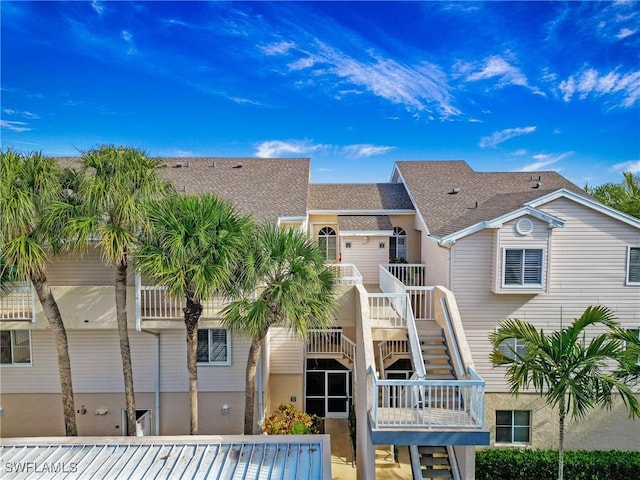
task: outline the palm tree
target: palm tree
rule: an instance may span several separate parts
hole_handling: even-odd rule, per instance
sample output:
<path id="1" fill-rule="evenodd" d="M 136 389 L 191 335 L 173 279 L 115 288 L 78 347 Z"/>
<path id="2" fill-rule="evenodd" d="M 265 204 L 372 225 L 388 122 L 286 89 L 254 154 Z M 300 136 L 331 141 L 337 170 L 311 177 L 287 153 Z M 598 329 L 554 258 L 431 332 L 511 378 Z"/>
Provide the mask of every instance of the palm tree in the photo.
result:
<path id="1" fill-rule="evenodd" d="M 100 245 L 104 263 L 115 268 L 115 305 L 123 372 L 127 421 L 127 435 L 136 436 L 136 420 L 134 386 L 128 328 L 126 293 L 130 252 L 136 235 L 147 220 L 146 210 L 149 202 L 171 191 L 170 185 L 159 177 L 158 170 L 164 166 L 160 160 L 148 158 L 143 150 L 122 146 L 104 145 L 82 153 L 78 172 L 79 178 L 75 179 L 74 202 L 56 202 L 50 218 L 64 219 L 63 236 L 73 240 L 76 250 L 86 250 L 91 243 Z"/>
<path id="2" fill-rule="evenodd" d="M 23 155 L 12 150 L 0 151 L 0 251 L 6 262 L 14 271 L 18 278 L 29 278 L 33 284 L 51 328 L 57 351 L 66 436 L 76 436 L 77 432 L 70 362 L 66 330 L 56 301 L 48 284 L 46 273 L 46 265 L 49 255 L 56 252 L 60 240 L 43 226 L 43 213 L 53 201 L 62 198 L 61 170 L 54 159 L 38 153 Z"/>
<path id="3" fill-rule="evenodd" d="M 620 184 L 608 183 L 595 187 L 585 186 L 585 190 L 604 204 L 640 219 L 640 175 L 635 175 L 630 172 L 623 172 L 623 180 Z"/>
<path id="4" fill-rule="evenodd" d="M 232 287 L 232 272 L 243 254 L 246 238 L 250 223 L 249 218 L 240 216 L 229 203 L 210 194 L 199 196 L 172 196 L 160 202 L 155 202 L 149 212 L 149 227 L 140 238 L 135 255 L 142 274 L 157 285 L 167 287 L 170 296 L 185 299 L 184 318 L 186 332 L 191 420 L 189 434 L 198 435 L 197 356 L 197 338 L 198 324 L 203 308 L 202 303 L 218 294 L 229 292 Z"/>
<path id="5" fill-rule="evenodd" d="M 9 265 L 4 257 L 0 255 L 0 295 L 4 294 L 9 292 L 15 283 L 19 278 L 17 275 L 15 267 Z"/>
<path id="6" fill-rule="evenodd" d="M 334 293 L 335 278 L 332 272 L 324 266 L 324 257 L 316 244 L 306 238 L 302 232 L 292 229 L 281 230 L 275 225 L 259 226 L 247 249 L 246 256 L 237 280 L 244 293 L 241 298 L 227 305 L 222 313 L 224 326 L 231 330 L 250 337 L 252 341 L 249 353 L 246 372 L 244 434 L 254 434 L 254 416 L 255 379 L 260 354 L 270 327 L 276 325 L 286 327 L 300 338 L 305 338 L 309 328 L 325 328 L 333 321 L 333 313 L 336 305 Z"/>
<path id="7" fill-rule="evenodd" d="M 624 343 L 614 336 L 619 328 L 610 310 L 605 307 L 589 307 L 570 326 L 546 335 L 542 330 L 538 331 L 533 325 L 518 319 L 508 319 L 501 322 L 497 330 L 489 335 L 493 348 L 490 359 L 494 366 L 507 366 L 506 377 L 511 392 L 516 396 L 523 390 L 531 387 L 543 397 L 548 405 L 559 410 L 559 456 L 558 479 L 563 480 L 564 427 L 567 414 L 576 419 L 581 419 L 596 406 L 612 407 L 616 390 L 629 410 L 630 417 L 640 416 L 640 405 L 624 377 L 612 373 L 611 368 L 627 369 L 629 358 L 625 353 Z M 595 325 L 602 325 L 608 328 L 608 332 L 594 337 L 586 344 L 585 335 L 588 328 Z M 510 348 L 506 353 L 501 350 L 503 341 L 515 339 L 523 344 L 523 351 L 517 352 Z"/>

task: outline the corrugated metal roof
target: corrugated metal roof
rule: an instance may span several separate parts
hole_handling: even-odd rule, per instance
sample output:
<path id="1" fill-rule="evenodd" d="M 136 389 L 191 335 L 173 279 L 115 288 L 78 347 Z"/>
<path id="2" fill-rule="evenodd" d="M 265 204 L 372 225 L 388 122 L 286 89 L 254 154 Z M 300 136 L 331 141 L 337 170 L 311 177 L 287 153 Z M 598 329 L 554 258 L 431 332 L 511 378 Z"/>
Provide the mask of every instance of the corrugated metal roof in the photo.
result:
<path id="1" fill-rule="evenodd" d="M 322 480 L 331 478 L 329 437 L 325 435 L 306 435 L 302 436 L 254 436 L 139 437 L 70 437 L 3 439 L 0 448 L 0 467 L 5 478 L 22 479 L 151 479 L 284 480 Z"/>

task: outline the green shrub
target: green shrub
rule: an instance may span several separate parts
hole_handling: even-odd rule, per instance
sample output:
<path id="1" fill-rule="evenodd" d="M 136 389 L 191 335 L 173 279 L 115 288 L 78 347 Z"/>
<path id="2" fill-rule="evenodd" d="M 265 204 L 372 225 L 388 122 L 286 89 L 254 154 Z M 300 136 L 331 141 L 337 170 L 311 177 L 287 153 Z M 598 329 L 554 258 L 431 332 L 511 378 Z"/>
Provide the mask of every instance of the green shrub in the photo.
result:
<path id="1" fill-rule="evenodd" d="M 290 403 L 278 405 L 277 409 L 273 414 L 266 418 L 262 426 L 262 431 L 270 435 L 286 435 L 291 434 L 295 435 L 306 434 L 315 434 L 320 432 L 321 420 L 316 415 L 312 415 L 299 411 Z"/>
<path id="2" fill-rule="evenodd" d="M 484 449 L 476 452 L 476 480 L 557 480 L 558 452 L 553 450 L 507 449 Z M 613 450 L 609 451 L 565 451 L 564 460 L 564 475 L 567 480 L 623 480 L 640 479 L 640 452 L 633 452 Z"/>

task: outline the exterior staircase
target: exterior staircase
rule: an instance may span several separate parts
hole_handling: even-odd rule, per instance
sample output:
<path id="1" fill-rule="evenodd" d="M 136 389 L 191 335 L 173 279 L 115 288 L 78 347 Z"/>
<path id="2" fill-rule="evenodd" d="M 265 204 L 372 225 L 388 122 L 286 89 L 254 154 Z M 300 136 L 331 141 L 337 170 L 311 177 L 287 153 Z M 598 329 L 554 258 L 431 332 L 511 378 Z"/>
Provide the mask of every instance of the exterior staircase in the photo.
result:
<path id="1" fill-rule="evenodd" d="M 427 380 L 448 380 L 456 378 L 451 359 L 444 335 L 441 329 L 440 330 L 428 333 L 429 334 L 419 335 L 420 346 L 426 370 Z"/>
<path id="2" fill-rule="evenodd" d="M 450 479 L 454 478 L 449 458 L 446 447 L 442 446 L 419 446 L 417 448 L 420 462 L 420 472 L 423 479 Z"/>

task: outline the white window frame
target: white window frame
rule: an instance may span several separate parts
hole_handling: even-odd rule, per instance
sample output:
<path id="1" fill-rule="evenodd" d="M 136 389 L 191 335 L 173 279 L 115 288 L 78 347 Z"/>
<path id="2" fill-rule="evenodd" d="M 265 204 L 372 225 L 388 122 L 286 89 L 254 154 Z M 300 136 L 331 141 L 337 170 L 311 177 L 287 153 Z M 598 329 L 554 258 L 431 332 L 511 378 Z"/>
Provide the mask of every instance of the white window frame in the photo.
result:
<path id="1" fill-rule="evenodd" d="M 3 330 L 3 332 L 10 332 L 11 358 L 11 363 L 0 363 L 0 367 L 19 367 L 32 366 L 33 357 L 32 338 L 31 334 L 31 330 Z M 15 331 L 28 332 L 29 350 L 29 362 L 15 362 L 15 358 L 14 355 L 16 346 L 15 343 Z"/>
<path id="2" fill-rule="evenodd" d="M 337 232 L 333 227 L 329 226 L 323 226 L 318 232 L 317 241 L 321 251 L 323 254 L 326 261 L 336 261 L 338 258 L 338 249 Z M 320 245 L 320 239 L 322 238 L 326 240 L 324 246 Z M 332 249 L 334 253 L 333 258 L 330 258 L 329 254 Z M 333 242 L 333 246 L 329 245 L 332 240 Z"/>
<path id="3" fill-rule="evenodd" d="M 225 346 L 226 350 L 226 359 L 223 361 L 202 361 L 197 359 L 197 365 L 202 366 L 231 366 L 231 333 L 228 329 L 222 328 L 202 328 L 198 329 L 198 333 L 206 331 L 208 335 L 207 345 L 208 349 L 208 355 L 210 359 L 210 348 L 212 341 L 212 335 L 214 331 L 224 331 L 226 344 Z"/>
<path id="4" fill-rule="evenodd" d="M 497 349 L 501 352 L 507 357 L 513 360 L 517 359 L 517 356 L 524 356 L 526 353 L 526 348 L 525 341 L 514 337 L 510 337 L 502 341 Z"/>
<path id="5" fill-rule="evenodd" d="M 401 227 L 393 227 L 393 235 L 389 239 L 389 250 L 391 250 L 393 245 L 395 248 L 395 257 L 391 259 L 391 254 L 389 259 L 392 263 L 396 258 L 400 258 L 407 262 L 407 235 L 405 230 Z"/>
<path id="6" fill-rule="evenodd" d="M 631 255 L 632 249 L 635 250 L 637 249 L 639 252 L 639 256 L 637 268 L 640 270 L 640 245 L 629 245 L 627 248 L 627 259 L 626 266 L 625 285 L 640 285 L 640 281 L 630 281 L 631 266 L 632 268 Z"/>
<path id="7" fill-rule="evenodd" d="M 532 430 L 532 410 L 496 410 L 495 415 L 496 420 L 494 433 L 495 435 L 495 445 L 516 445 L 518 446 L 531 444 Z M 511 441 L 498 441 L 498 437 L 497 433 L 498 428 L 505 428 L 509 427 L 511 431 L 510 434 Z M 528 425 L 516 425 L 515 420 L 516 412 L 528 412 Z M 516 428 L 528 428 L 528 436 L 527 441 L 515 441 L 515 437 Z M 498 424 L 498 412 L 509 412 L 511 416 L 510 424 Z"/>
<path id="8" fill-rule="evenodd" d="M 540 290 L 544 288 L 546 281 L 546 248 L 542 246 L 524 246 L 520 247 L 511 246 L 502 248 L 502 259 L 501 282 L 501 287 L 506 290 Z M 541 252 L 540 263 L 540 283 L 524 283 L 525 264 L 523 259 L 522 269 L 520 273 L 523 284 L 514 284 L 506 283 L 506 263 L 507 251 L 521 251 L 523 256 L 527 250 L 536 250 Z"/>

